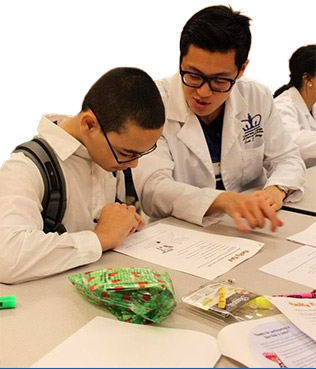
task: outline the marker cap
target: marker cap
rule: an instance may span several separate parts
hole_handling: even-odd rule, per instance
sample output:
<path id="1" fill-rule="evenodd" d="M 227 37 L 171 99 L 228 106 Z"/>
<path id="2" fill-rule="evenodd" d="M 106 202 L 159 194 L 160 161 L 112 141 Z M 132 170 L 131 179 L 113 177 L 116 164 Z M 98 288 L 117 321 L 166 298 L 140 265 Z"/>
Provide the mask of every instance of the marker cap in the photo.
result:
<path id="1" fill-rule="evenodd" d="M 0 309 L 16 308 L 16 297 L 14 296 L 7 296 L 3 297 L 0 297 Z"/>

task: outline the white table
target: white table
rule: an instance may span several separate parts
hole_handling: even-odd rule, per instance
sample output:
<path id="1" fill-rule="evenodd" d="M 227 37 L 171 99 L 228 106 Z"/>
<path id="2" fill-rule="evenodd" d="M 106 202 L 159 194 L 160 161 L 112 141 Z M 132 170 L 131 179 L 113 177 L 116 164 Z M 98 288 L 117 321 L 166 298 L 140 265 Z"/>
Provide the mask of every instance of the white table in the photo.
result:
<path id="1" fill-rule="evenodd" d="M 68 280 L 68 276 L 79 272 L 108 267 L 149 267 L 161 271 L 168 271 L 173 281 L 178 306 L 160 325 L 166 327 L 170 327 L 202 331 L 216 336 L 222 327 L 218 324 L 184 309 L 180 303 L 181 297 L 187 294 L 207 282 L 207 280 L 136 259 L 111 251 L 104 254 L 98 262 L 40 280 L 14 285 L 6 285 L 0 284 L 0 296 L 15 295 L 17 303 L 16 309 L 0 310 L 0 367 L 28 367 L 38 360 L 97 315 L 115 319 L 111 314 L 87 302 L 71 284 Z M 282 293 L 297 293 L 310 291 L 308 287 L 291 282 L 260 272 L 258 268 L 279 257 L 294 250 L 300 246 L 285 239 L 288 235 L 298 232 L 314 222 L 314 218 L 299 214 L 281 211 L 280 215 L 285 221 L 285 226 L 274 234 L 265 229 L 244 235 L 239 232 L 234 226 L 224 221 L 209 228 L 204 232 L 249 238 L 266 243 L 259 253 L 222 276 L 223 279 L 234 278 L 237 284 L 256 292 L 269 294 Z M 243 367 L 240 363 L 222 356 L 216 367 Z M 178 225 L 202 231 L 202 228 L 173 218 L 169 218 L 162 221 L 171 224 Z"/>

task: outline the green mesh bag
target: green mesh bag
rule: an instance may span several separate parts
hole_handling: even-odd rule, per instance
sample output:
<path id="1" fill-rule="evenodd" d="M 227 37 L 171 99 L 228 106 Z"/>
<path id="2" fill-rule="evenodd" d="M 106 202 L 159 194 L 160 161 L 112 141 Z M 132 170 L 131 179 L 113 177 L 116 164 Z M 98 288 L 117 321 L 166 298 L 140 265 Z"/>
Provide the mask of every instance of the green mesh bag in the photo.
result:
<path id="1" fill-rule="evenodd" d="M 172 281 L 167 273 L 160 273 L 154 270 L 143 268 L 108 268 L 89 272 L 76 274 L 68 277 L 72 284 L 91 302 L 99 306 L 103 307 L 114 315 L 117 319 L 122 321 L 140 324 L 145 324 L 150 322 L 159 323 L 175 308 L 175 302 Z"/>

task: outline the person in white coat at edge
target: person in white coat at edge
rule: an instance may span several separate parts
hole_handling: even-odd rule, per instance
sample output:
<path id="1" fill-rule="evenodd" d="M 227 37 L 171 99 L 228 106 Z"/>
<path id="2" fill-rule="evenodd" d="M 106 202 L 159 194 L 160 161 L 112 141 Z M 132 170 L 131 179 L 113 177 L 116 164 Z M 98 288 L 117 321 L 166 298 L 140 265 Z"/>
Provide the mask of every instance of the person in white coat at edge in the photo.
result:
<path id="1" fill-rule="evenodd" d="M 124 183 L 120 180 L 123 169 L 137 166 L 140 157 L 154 150 L 165 120 L 164 106 L 156 84 L 146 72 L 136 68 L 115 68 L 103 75 L 90 89 L 84 99 L 81 110 L 76 116 L 56 115 L 50 114 L 43 116 L 38 128 L 39 136 L 47 141 L 55 153 L 64 175 L 66 184 L 67 204 L 62 222 L 66 229 L 65 233 L 50 232 L 44 233 L 41 213 L 44 190 L 43 180 L 37 167 L 24 153 L 13 153 L 10 159 L 4 163 L 0 171 L 0 283 L 17 283 L 41 278 L 99 260 L 103 252 L 116 247 L 130 234 L 142 229 L 145 223 L 144 219 L 136 213 L 135 207 L 115 201 L 116 197 L 124 201 Z M 116 177 L 111 173 L 118 171 Z"/>
<path id="2" fill-rule="evenodd" d="M 149 157 L 144 159 L 132 173 L 142 209 L 151 219 L 172 216 L 203 226 L 207 226 L 219 220 L 221 215 L 226 213 L 231 216 L 240 231 L 247 232 L 252 228 L 263 227 L 266 218 L 270 220 L 272 232 L 284 223 L 277 217 L 276 211 L 281 208 L 283 201 L 298 201 L 303 195 L 305 168 L 297 147 L 285 131 L 278 112 L 274 105 L 272 94 L 266 87 L 254 81 L 241 78 L 248 63 L 247 59 L 251 41 L 249 25 L 250 18 L 246 17 L 226 6 L 211 6 L 200 11 L 191 17 L 182 30 L 180 44 L 180 73 L 157 82 L 166 110 L 166 120 L 162 136 L 159 140 L 157 150 Z M 264 189 L 247 196 L 238 192 L 263 184 Z"/>
<path id="3" fill-rule="evenodd" d="M 281 115 L 283 123 L 286 129 L 292 136 L 299 147 L 301 155 L 307 167 L 316 166 L 316 71 L 316 44 L 301 47 L 294 52 L 289 61 L 290 76 L 290 80 L 288 84 L 281 87 L 274 93 L 275 100 L 275 104 Z"/>

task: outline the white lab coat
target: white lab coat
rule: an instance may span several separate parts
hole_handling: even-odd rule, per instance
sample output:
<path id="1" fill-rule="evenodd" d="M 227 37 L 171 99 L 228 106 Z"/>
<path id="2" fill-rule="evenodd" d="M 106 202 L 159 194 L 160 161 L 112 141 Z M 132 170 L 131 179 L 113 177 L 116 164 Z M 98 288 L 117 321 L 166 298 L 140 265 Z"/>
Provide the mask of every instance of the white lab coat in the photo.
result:
<path id="1" fill-rule="evenodd" d="M 159 140 L 157 150 L 141 159 L 138 166 L 133 172 L 135 186 L 144 212 L 153 219 L 171 215 L 190 222 L 206 226 L 217 220 L 219 216 L 204 217 L 205 213 L 221 191 L 215 190 L 216 184 L 212 161 L 203 131 L 197 118 L 190 110 L 183 95 L 180 74 L 157 82 L 166 108 L 166 121 L 162 136 Z M 222 140 L 221 167 L 222 178 L 226 189 L 239 192 L 260 185 L 283 185 L 295 190 L 286 201 L 296 201 L 302 198 L 305 168 L 297 147 L 285 132 L 279 115 L 274 105 L 271 93 L 266 87 L 254 81 L 243 78 L 236 83 L 225 105 Z M 247 120 L 251 115 L 252 125 Z M 264 168 L 267 174 L 267 181 Z"/>
<path id="2" fill-rule="evenodd" d="M 300 93 L 294 86 L 279 95 L 275 100 L 275 104 L 281 115 L 283 123 L 286 128 L 299 147 L 301 155 L 307 167 L 316 165 L 316 104 L 313 105 L 312 114 L 309 112 L 305 102 Z"/>

